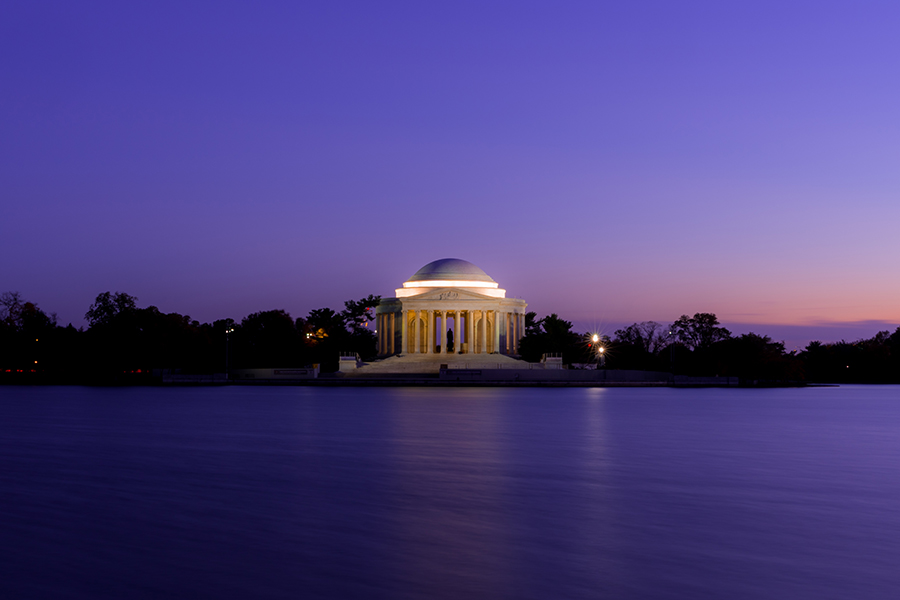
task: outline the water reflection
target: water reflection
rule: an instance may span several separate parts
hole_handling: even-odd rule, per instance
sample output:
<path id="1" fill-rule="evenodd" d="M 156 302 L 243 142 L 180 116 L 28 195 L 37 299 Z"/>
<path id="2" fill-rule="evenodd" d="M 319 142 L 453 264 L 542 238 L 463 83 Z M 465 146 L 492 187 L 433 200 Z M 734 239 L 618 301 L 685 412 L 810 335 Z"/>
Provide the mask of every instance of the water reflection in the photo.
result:
<path id="1" fill-rule="evenodd" d="M 0 504 L 5 542 L 0 548 L 0 587 L 7 598 L 460 598 L 894 598 L 900 585 L 900 513 L 895 506 L 900 490 L 900 389 L 870 386 L 820 390 L 510 389 L 408 389 L 223 388 L 175 389 L 4 388 L 0 397 Z"/>
<path id="2" fill-rule="evenodd" d="M 414 598 L 425 591 L 445 597 L 461 597 L 474 593 L 489 597 L 501 597 L 513 584 L 514 573 L 510 564 L 510 537 L 508 476 L 502 468 L 503 426 L 503 398 L 477 389 L 458 390 L 451 395 L 445 390 L 408 390 L 395 390 L 390 401 L 392 419 L 390 459 L 387 476 L 395 491 L 387 517 L 395 543 L 389 564 L 401 588 Z"/>
<path id="3" fill-rule="evenodd" d="M 601 588 L 609 589 L 618 567 L 603 558 L 613 543 L 612 514 L 609 502 L 608 462 L 601 390 L 585 403 L 578 392 L 560 395 L 557 389 L 551 397 L 537 390 L 484 390 L 470 389 L 423 394 L 400 390 L 391 400 L 393 419 L 390 479 L 397 490 L 390 511 L 390 524 L 396 528 L 396 577 L 410 587 L 451 598 L 474 594 L 484 597 L 546 597 L 566 590 L 577 596 Z M 561 411 L 558 402 L 571 404 Z"/>

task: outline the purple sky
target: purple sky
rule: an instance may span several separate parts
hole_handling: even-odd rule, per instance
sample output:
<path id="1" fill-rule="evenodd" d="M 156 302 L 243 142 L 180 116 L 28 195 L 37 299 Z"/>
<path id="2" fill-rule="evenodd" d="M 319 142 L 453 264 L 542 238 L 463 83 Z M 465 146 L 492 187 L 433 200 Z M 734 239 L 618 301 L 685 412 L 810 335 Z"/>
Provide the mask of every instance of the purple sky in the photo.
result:
<path id="1" fill-rule="evenodd" d="M 136 294 L 140 306 L 154 305 L 204 321 L 282 307 L 296 316 L 372 293 L 388 295 L 418 268 L 439 257 L 472 260 L 539 314 L 557 312 L 583 329 L 598 326 L 609 331 L 636 320 L 670 322 L 683 313 L 714 312 L 737 333 L 752 330 L 787 342 L 788 348 L 814 340 L 854 339 L 900 325 L 900 11 L 898 2 L 591 2 L 579 3 L 391 2 L 153 2 L 25 2 L 5 6 L 0 21 L 0 291 L 14 290 L 77 327 L 95 295 L 106 290 Z"/>

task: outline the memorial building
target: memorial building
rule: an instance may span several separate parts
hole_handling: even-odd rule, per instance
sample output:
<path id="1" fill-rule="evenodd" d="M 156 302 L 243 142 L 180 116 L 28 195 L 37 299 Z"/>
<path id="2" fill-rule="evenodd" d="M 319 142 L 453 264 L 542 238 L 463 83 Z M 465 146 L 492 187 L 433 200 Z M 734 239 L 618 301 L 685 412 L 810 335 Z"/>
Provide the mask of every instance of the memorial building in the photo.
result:
<path id="1" fill-rule="evenodd" d="M 480 268 L 468 261 L 457 259 L 441 259 L 425 265 L 397 289 L 393 298 L 383 298 L 376 309 L 376 325 L 379 356 L 406 355 L 483 355 L 489 354 L 518 355 L 518 342 L 524 334 L 526 301 L 519 299 L 506 297 L 506 291 Z"/>

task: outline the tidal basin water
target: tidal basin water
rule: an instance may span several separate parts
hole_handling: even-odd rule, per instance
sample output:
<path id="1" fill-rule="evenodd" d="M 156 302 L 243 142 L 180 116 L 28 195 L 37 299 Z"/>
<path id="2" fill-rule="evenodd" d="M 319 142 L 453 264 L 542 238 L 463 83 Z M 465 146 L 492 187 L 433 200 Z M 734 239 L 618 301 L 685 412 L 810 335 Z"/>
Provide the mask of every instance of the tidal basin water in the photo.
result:
<path id="1" fill-rule="evenodd" d="M 900 388 L 887 386 L 796 389 L 483 389 L 243 387 L 185 389 L 44 387 L 0 387 L 0 598 L 648 598 L 871 599 L 900 597 Z"/>

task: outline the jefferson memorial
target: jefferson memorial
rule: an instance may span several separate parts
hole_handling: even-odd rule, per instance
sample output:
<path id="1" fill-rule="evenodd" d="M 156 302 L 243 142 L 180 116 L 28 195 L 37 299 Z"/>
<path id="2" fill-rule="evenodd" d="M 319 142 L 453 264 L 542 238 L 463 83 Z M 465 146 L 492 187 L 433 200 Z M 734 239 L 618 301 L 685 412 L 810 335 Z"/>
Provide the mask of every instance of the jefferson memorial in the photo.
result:
<path id="1" fill-rule="evenodd" d="M 448 258 L 434 261 L 421 268 L 395 291 L 396 297 L 382 299 L 376 310 L 377 347 L 379 356 L 383 358 L 395 355 L 420 355 L 443 356 L 500 354 L 510 356 L 518 356 L 518 341 L 524 334 L 525 310 L 527 306 L 525 300 L 506 297 L 506 291 L 480 268 L 464 260 Z"/>

